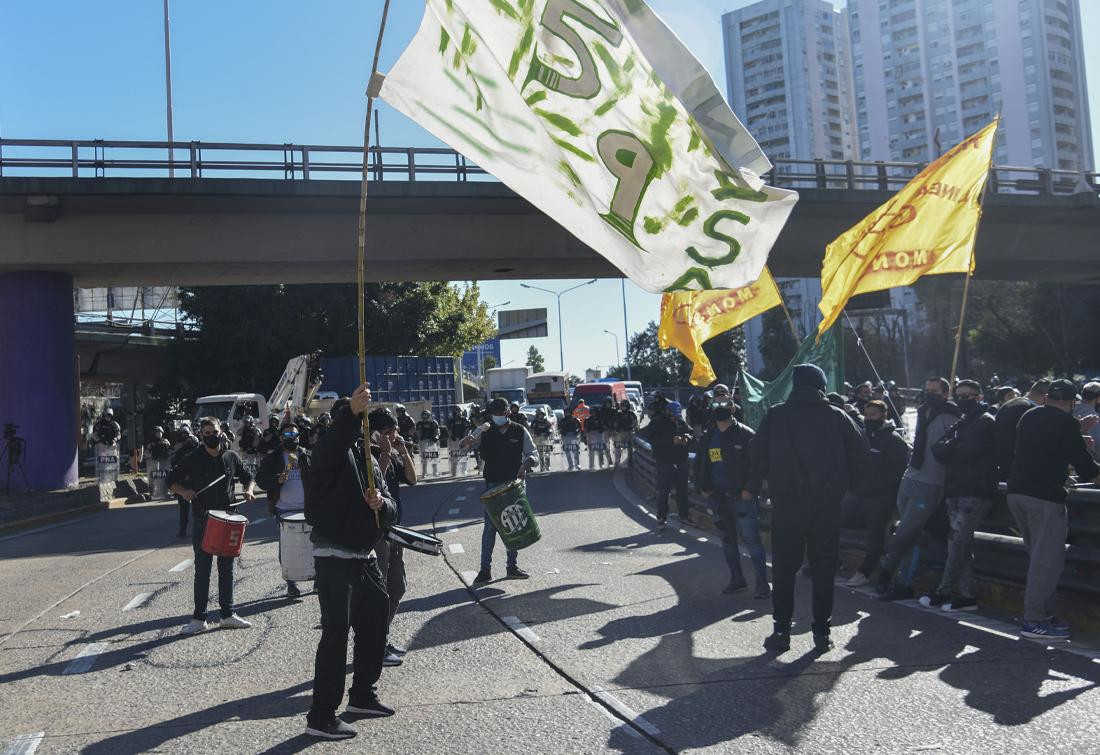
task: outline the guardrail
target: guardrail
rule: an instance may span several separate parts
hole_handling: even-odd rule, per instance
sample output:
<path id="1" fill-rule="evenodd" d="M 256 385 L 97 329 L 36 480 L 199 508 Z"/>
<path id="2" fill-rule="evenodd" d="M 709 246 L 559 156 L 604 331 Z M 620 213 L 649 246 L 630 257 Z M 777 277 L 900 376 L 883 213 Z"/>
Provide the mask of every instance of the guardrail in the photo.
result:
<path id="1" fill-rule="evenodd" d="M 363 147 L 349 146 L 255 143 L 74 140 L 0 139 L 0 177 L 58 175 L 78 178 L 131 177 L 281 177 L 285 180 L 309 180 L 316 177 L 355 179 L 362 177 Z M 780 159 L 765 177 L 769 184 L 786 188 L 895 191 L 901 187 L 926 166 L 922 163 L 882 161 L 856 161 Z M 372 180 L 383 181 L 390 175 L 404 181 L 445 179 L 463 182 L 475 178 L 492 180 L 486 171 L 452 149 L 417 147 L 373 147 L 369 149 L 368 168 Z M 989 191 L 994 194 L 1063 195 L 1100 192 L 1100 174 L 1023 166 L 996 166 L 991 169 Z"/>
<path id="2" fill-rule="evenodd" d="M 1082 595 L 1093 601 L 1100 597 L 1100 489 L 1076 489 L 1071 492 L 1067 501 L 1069 528 L 1065 569 L 1059 584 L 1059 591 Z M 1003 495 L 1004 484 L 993 510 L 975 533 L 974 550 L 975 555 L 974 572 L 980 577 L 998 580 L 1022 588 L 1026 581 L 1028 555 Z M 656 491 L 656 466 L 650 444 L 637 436 L 634 440 L 635 450 L 631 457 L 631 473 L 646 486 Z M 922 563 L 933 568 L 942 568 L 946 555 L 945 543 L 935 541 L 921 551 Z M 866 549 L 862 530 L 841 529 L 841 548 L 862 552 Z M 713 512 L 706 498 L 692 491 L 690 498 L 692 508 L 713 517 Z M 761 529 L 771 530 L 771 502 L 762 496 L 760 511 Z"/>

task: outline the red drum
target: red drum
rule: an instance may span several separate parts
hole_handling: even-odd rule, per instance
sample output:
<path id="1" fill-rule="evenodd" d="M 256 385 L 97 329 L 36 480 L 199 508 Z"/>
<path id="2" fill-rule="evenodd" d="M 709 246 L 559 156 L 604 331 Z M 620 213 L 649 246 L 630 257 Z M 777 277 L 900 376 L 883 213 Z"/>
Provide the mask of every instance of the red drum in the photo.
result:
<path id="1" fill-rule="evenodd" d="M 242 515 L 219 511 L 209 511 L 207 518 L 206 525 L 201 546 L 203 551 L 215 556 L 235 558 L 240 556 L 243 547 L 245 530 L 248 522 L 247 518 Z"/>

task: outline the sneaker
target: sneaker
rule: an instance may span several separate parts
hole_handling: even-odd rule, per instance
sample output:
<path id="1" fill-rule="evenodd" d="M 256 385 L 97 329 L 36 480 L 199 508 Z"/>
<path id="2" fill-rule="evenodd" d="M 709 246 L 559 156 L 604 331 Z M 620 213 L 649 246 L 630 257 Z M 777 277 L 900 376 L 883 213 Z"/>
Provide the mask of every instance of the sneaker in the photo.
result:
<path id="1" fill-rule="evenodd" d="M 492 580 L 490 569 L 483 569 L 478 572 L 473 581 L 473 585 L 486 584 Z"/>
<path id="2" fill-rule="evenodd" d="M 1070 630 L 1070 625 L 1066 622 L 1056 616 L 1052 616 L 1047 623 L 1052 627 L 1056 629 L 1060 629 L 1068 631 Z"/>
<path id="3" fill-rule="evenodd" d="M 723 594 L 734 594 L 743 591 L 747 589 L 747 582 L 743 579 L 738 580 L 734 579 L 729 582 L 723 590 Z"/>
<path id="4" fill-rule="evenodd" d="M 894 601 L 911 599 L 915 596 L 911 585 L 893 584 L 878 598 L 882 601 L 889 602 Z"/>
<path id="5" fill-rule="evenodd" d="M 822 653 L 827 652 L 834 647 L 829 634 L 821 633 L 813 633 L 814 648 L 816 652 Z"/>
<path id="6" fill-rule="evenodd" d="M 512 567 L 507 567 L 506 578 L 516 580 L 524 580 L 529 579 L 530 575 L 526 572 L 517 566 L 510 566 Z"/>
<path id="7" fill-rule="evenodd" d="M 387 644 L 386 649 L 387 653 L 391 653 L 398 656 L 403 658 L 408 652 L 406 648 L 398 646 L 391 644 Z"/>
<path id="8" fill-rule="evenodd" d="M 851 588 L 857 588 L 865 586 L 869 583 L 868 577 L 862 571 L 857 571 L 845 582 L 845 586 Z"/>
<path id="9" fill-rule="evenodd" d="M 946 612 L 977 611 L 978 605 L 975 598 L 965 597 L 958 596 L 951 599 L 942 605 L 942 610 Z"/>
<path id="10" fill-rule="evenodd" d="M 771 590 L 769 585 L 766 582 L 757 586 L 754 591 L 753 598 L 759 600 L 771 598 Z"/>
<path id="11" fill-rule="evenodd" d="M 218 626 L 224 629 L 246 629 L 252 626 L 251 622 L 246 621 L 234 613 L 231 616 L 221 619 Z"/>
<path id="12" fill-rule="evenodd" d="M 212 627 L 205 620 L 192 618 L 189 623 L 182 628 L 181 634 L 197 634 L 208 630 Z"/>
<path id="13" fill-rule="evenodd" d="M 381 702 L 375 694 L 365 698 L 350 698 L 347 706 L 344 712 L 361 716 L 376 717 L 388 717 L 394 715 L 395 711 Z"/>
<path id="14" fill-rule="evenodd" d="M 337 717 L 333 717 L 332 719 L 326 722 L 319 722 L 311 721 L 307 718 L 306 734 L 313 737 L 331 740 L 340 740 L 349 739 L 355 737 L 358 733 L 356 729 Z"/>
<path id="15" fill-rule="evenodd" d="M 301 591 L 299 587 L 293 582 L 287 581 L 287 596 L 292 598 L 296 598 L 301 596 Z"/>
<path id="16" fill-rule="evenodd" d="M 396 667 L 403 664 L 403 659 L 400 655 L 388 651 L 384 654 L 382 666 L 386 667 Z"/>
<path id="17" fill-rule="evenodd" d="M 929 608 L 943 608 L 943 610 L 949 610 L 948 605 L 950 600 L 949 596 L 937 591 L 933 591 L 919 598 L 919 602 L 922 607 Z"/>
<path id="18" fill-rule="evenodd" d="M 1027 638 L 1046 640 L 1067 640 L 1071 637 L 1069 630 L 1053 626 L 1050 622 L 1046 622 L 1030 623 L 1025 621 L 1020 630 L 1020 635 Z"/>
<path id="19" fill-rule="evenodd" d="M 666 518 L 658 518 L 657 523 L 657 527 L 660 529 L 665 529 L 669 526 Z"/>
<path id="20" fill-rule="evenodd" d="M 763 645 L 766 650 L 777 652 L 784 652 L 790 650 L 790 636 L 789 632 L 783 632 L 775 631 L 773 634 L 766 638 Z"/>

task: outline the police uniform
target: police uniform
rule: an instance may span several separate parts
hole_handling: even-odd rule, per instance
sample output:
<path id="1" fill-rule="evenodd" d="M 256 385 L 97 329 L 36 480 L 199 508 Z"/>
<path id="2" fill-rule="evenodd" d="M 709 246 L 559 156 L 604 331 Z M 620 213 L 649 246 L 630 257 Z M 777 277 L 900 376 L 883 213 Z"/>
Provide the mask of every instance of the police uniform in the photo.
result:
<path id="1" fill-rule="evenodd" d="M 438 461 L 440 424 L 430 416 L 426 419 L 422 419 L 416 426 L 416 434 L 419 441 L 422 470 L 422 477 L 426 477 L 429 463 L 431 464 L 433 476 L 438 475 Z"/>

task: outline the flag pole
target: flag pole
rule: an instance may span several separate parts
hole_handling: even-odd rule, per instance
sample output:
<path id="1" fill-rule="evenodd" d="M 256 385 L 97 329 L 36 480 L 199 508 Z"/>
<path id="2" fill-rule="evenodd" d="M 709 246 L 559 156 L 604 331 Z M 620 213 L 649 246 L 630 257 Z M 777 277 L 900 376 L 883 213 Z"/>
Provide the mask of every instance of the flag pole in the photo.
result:
<path id="1" fill-rule="evenodd" d="M 957 370 L 968 300 L 969 289 L 972 276 L 972 271 L 968 271 L 965 280 L 959 322 L 956 334 L 950 377 L 950 384 L 953 391 L 956 383 Z"/>
<path id="2" fill-rule="evenodd" d="M 883 394 L 889 406 L 896 416 L 900 418 L 902 416 L 898 411 L 882 379 L 867 350 L 859 333 L 855 328 L 845 309 L 843 315 L 855 337 L 857 345 L 864 355 L 871 369 L 877 384 L 883 388 Z M 843 354 L 843 338 L 841 338 L 841 342 L 840 349 Z"/>
<path id="3" fill-rule="evenodd" d="M 366 214 L 369 180 L 370 150 L 370 132 L 378 86 L 376 80 L 382 42 L 387 22 L 390 0 L 385 0 L 383 7 L 367 93 L 367 108 L 364 124 L 364 142 L 361 187 L 358 221 L 357 276 L 358 305 L 357 316 L 359 371 L 360 385 L 366 383 L 365 294 L 365 270 Z M 364 460 L 367 478 L 368 491 L 373 492 L 376 486 L 370 448 L 371 435 L 369 419 L 369 412 L 365 410 L 363 414 Z M 379 513 L 375 511 L 376 526 L 381 527 Z"/>
<path id="4" fill-rule="evenodd" d="M 765 272 L 772 281 L 775 288 L 779 295 L 780 304 L 782 308 L 789 326 L 796 345 L 801 345 L 802 339 L 797 329 L 792 316 L 786 304 L 781 290 L 775 280 L 768 267 L 764 267 Z"/>

